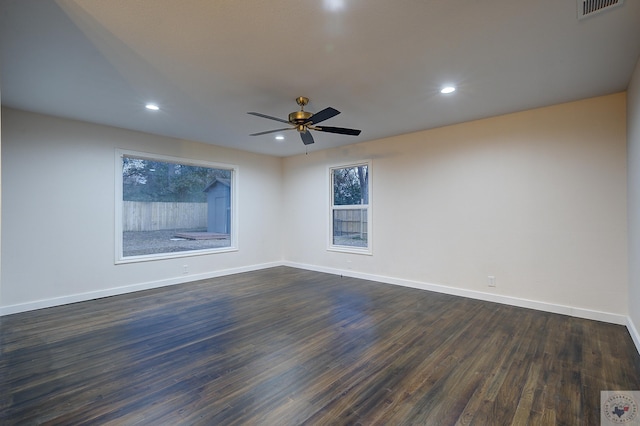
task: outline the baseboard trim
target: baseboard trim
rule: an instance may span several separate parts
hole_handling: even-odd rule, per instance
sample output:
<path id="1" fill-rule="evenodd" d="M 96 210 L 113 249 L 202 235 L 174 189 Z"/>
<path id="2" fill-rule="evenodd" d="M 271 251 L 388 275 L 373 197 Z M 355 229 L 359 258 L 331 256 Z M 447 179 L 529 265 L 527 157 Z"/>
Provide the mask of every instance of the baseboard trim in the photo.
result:
<path id="1" fill-rule="evenodd" d="M 227 269 L 199 274 L 186 275 L 162 280 L 152 281 L 130 285 L 83 293 L 76 294 L 24 303 L 0 307 L 0 316 L 2 316 L 45 308 L 86 301 L 128 293 L 162 287 L 224 276 L 270 268 L 283 265 L 282 262 L 267 263 Z"/>
<path id="2" fill-rule="evenodd" d="M 630 317 L 627 319 L 627 323 L 626 325 L 629 332 L 639 354 L 640 352 L 640 334 L 638 330 Z"/>
<path id="3" fill-rule="evenodd" d="M 612 313 L 573 307 L 514 297 L 481 292 L 435 284 L 378 275 L 318 266 L 285 261 L 283 264 L 290 267 L 362 279 L 441 293 L 509 305 L 565 315 L 580 318 L 628 326 L 630 321 L 626 316 Z"/>
<path id="4" fill-rule="evenodd" d="M 362 279 L 394 285 L 413 288 L 509 305 L 610 323 L 626 326 L 640 354 L 640 335 L 635 325 L 629 317 L 617 314 L 573 307 L 532 300 L 475 291 L 435 284 L 339 269 L 286 261 L 252 265 L 243 267 L 233 268 L 199 274 L 188 275 L 89 292 L 0 307 L 0 316 L 74 303 L 139 291 L 229 275 L 260 270 L 280 266 L 285 266 L 307 270 Z"/>

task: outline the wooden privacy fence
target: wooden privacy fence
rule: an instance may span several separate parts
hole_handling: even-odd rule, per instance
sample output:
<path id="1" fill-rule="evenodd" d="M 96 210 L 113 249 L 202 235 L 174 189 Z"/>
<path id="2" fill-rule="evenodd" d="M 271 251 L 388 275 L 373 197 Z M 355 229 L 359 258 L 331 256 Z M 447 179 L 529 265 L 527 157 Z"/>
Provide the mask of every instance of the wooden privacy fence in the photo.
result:
<path id="1" fill-rule="evenodd" d="M 207 203 L 188 203 L 166 202 L 145 202 L 123 201 L 123 231 L 152 231 L 170 229 L 186 229 L 207 228 Z"/>
<path id="2" fill-rule="evenodd" d="M 353 236 L 358 235 L 364 238 L 367 236 L 367 218 L 366 209 L 364 212 L 360 209 L 345 209 L 343 210 L 334 210 L 333 223 L 333 228 L 334 236 Z"/>

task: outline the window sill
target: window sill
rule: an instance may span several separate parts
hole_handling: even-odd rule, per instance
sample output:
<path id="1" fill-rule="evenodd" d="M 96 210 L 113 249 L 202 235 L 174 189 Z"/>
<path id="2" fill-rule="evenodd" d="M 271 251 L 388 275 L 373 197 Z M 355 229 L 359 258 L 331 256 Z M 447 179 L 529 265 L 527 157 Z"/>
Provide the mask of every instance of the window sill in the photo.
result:
<path id="1" fill-rule="evenodd" d="M 161 254 L 149 255 L 131 256 L 122 258 L 118 258 L 115 262 L 115 264 L 122 264 L 142 262 L 151 261 L 172 259 L 215 254 L 239 251 L 237 247 L 228 247 L 224 248 L 203 250 L 192 250 L 181 252 L 165 253 Z"/>
<path id="2" fill-rule="evenodd" d="M 354 254 L 367 255 L 371 256 L 373 254 L 370 248 L 362 248 L 346 246 L 334 246 L 332 245 L 327 248 L 328 251 L 347 253 Z"/>

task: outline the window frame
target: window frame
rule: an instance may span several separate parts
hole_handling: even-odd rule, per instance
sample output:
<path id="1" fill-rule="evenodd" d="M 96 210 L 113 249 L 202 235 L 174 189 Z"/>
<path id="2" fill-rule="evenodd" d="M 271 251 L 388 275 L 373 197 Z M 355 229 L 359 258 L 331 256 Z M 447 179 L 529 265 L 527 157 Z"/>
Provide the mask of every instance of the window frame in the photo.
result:
<path id="1" fill-rule="evenodd" d="M 163 260 L 197 256 L 238 251 L 238 198 L 237 193 L 239 169 L 237 165 L 164 155 L 121 149 L 116 149 L 115 158 L 115 215 L 115 253 L 115 265 L 159 260 Z M 230 223 L 230 245 L 226 247 L 213 248 L 197 250 L 130 256 L 123 256 L 123 169 L 124 157 L 136 158 L 153 161 L 172 163 L 191 166 L 230 170 L 230 204 L 231 208 Z"/>
<path id="2" fill-rule="evenodd" d="M 327 251 L 357 254 L 368 255 L 373 255 L 373 246 L 372 231 L 373 215 L 372 202 L 373 198 L 372 189 L 372 162 L 370 159 L 329 166 L 327 170 L 329 186 L 328 198 L 327 242 Z M 337 169 L 343 169 L 356 167 L 367 165 L 368 181 L 367 179 L 368 189 L 368 204 L 348 205 L 334 205 L 334 175 L 333 171 Z M 359 209 L 367 211 L 367 246 L 363 247 L 351 246 L 334 244 L 334 210 L 348 210 L 350 209 Z"/>

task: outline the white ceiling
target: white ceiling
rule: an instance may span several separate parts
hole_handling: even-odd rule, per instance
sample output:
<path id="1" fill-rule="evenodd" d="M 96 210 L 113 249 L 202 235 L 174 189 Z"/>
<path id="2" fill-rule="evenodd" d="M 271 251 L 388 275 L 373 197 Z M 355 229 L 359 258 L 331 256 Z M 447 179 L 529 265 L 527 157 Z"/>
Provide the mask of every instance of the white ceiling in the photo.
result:
<path id="1" fill-rule="evenodd" d="M 306 110 L 316 112 L 330 105 L 343 113 L 322 124 L 363 129 L 359 137 L 313 132 L 316 142 L 309 151 L 374 139 L 625 90 L 640 52 L 640 0 L 626 0 L 623 5 L 578 21 L 575 0 L 281 0 L 259 1 L 205 0 L 0 0 L 0 86 L 2 104 L 10 107 L 285 157 L 306 151 L 296 131 L 285 132 L 285 141 L 276 141 L 273 134 L 253 137 L 248 134 L 283 127 L 281 123 L 245 114 L 254 111 L 283 118 L 298 108 L 294 98 L 304 95 L 312 100 Z M 444 83 L 454 83 L 459 90 L 449 96 L 438 93 Z M 162 110 L 153 113 L 143 108 L 148 101 L 157 102 Z"/>

